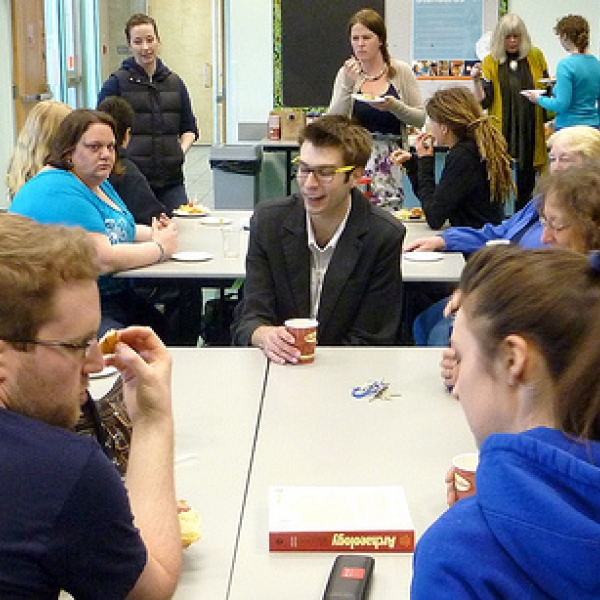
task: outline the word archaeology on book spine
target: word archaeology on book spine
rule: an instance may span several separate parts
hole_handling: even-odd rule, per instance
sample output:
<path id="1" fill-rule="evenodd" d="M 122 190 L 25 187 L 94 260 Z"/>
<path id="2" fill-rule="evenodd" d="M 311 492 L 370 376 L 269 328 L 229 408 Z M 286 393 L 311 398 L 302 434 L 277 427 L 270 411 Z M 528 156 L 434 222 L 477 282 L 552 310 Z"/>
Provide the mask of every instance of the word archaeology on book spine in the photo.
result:
<path id="1" fill-rule="evenodd" d="M 414 532 L 401 532 L 397 531 L 385 533 L 361 532 L 335 532 L 331 533 L 315 532 L 271 532 L 269 536 L 269 551 L 328 551 L 361 552 L 367 551 L 376 552 L 414 552 Z"/>

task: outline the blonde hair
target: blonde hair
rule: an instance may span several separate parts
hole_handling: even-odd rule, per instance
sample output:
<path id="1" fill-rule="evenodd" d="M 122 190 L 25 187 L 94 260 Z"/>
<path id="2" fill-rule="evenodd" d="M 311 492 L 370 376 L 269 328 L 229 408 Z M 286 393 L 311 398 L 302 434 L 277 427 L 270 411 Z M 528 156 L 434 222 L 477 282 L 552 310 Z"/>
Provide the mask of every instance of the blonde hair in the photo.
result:
<path id="1" fill-rule="evenodd" d="M 9 163 L 9 167 L 7 175 L 7 187 L 12 198 L 24 184 L 41 170 L 49 153 L 52 142 L 61 122 L 73 110 L 67 105 L 59 101 L 46 100 L 38 103 L 30 112 L 19 135 Z"/>
<path id="2" fill-rule="evenodd" d="M 577 126 L 568 127 L 561 129 L 550 136 L 547 141 L 547 146 L 550 151 L 556 143 L 568 147 L 569 152 L 581 154 L 586 160 L 596 160 L 600 159 L 600 131 L 593 127 L 582 125 L 575 125 Z"/>
<path id="3" fill-rule="evenodd" d="M 530 36 L 524 23 L 518 15 L 509 13 L 500 18 L 496 26 L 492 37 L 490 53 L 494 59 L 500 64 L 505 63 L 507 59 L 505 45 L 505 39 L 510 35 L 520 35 L 520 40 L 519 53 L 518 58 L 523 59 L 529 54 L 532 45 Z"/>
<path id="4" fill-rule="evenodd" d="M 480 104 L 472 92 L 463 86 L 457 86 L 436 91 L 426 104 L 427 115 L 435 122 L 446 125 L 459 139 L 471 138 L 476 142 L 481 158 L 485 162 L 490 186 L 490 197 L 492 201 L 504 202 L 515 189 L 512 179 L 511 157 L 508 153 L 506 142 L 501 132 L 491 123 L 490 118 L 484 114 Z"/>

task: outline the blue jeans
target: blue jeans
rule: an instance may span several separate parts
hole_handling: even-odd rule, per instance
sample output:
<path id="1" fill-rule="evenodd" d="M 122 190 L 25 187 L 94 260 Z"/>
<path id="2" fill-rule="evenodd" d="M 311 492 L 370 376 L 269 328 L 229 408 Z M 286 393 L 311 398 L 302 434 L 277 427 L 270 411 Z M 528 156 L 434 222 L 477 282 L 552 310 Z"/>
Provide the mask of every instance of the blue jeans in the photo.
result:
<path id="1" fill-rule="evenodd" d="M 452 325 L 452 318 L 443 316 L 443 311 L 449 299 L 450 298 L 443 298 L 419 314 L 415 319 L 413 326 L 413 334 L 416 346 L 434 346 L 447 347 L 449 344 Z"/>

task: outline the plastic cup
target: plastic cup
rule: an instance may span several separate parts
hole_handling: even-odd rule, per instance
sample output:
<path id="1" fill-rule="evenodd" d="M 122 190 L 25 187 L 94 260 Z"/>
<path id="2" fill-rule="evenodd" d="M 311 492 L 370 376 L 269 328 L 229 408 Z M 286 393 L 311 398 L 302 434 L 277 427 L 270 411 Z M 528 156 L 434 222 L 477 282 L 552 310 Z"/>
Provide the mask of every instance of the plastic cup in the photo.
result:
<path id="1" fill-rule="evenodd" d="M 240 254 L 240 232 L 239 228 L 232 226 L 227 226 L 222 228 L 223 253 L 225 258 L 237 258 Z"/>
<path id="2" fill-rule="evenodd" d="M 477 469 L 479 457 L 477 453 L 464 453 L 458 455 L 453 458 L 452 463 L 455 471 L 454 476 L 454 482 L 457 494 L 459 500 L 474 494 L 476 490 L 475 485 L 475 474 Z"/>
<path id="3" fill-rule="evenodd" d="M 286 329 L 295 337 L 294 346 L 300 350 L 301 354 L 299 361 L 302 364 L 313 363 L 315 356 L 315 351 L 317 340 L 317 331 L 318 323 L 316 319 L 300 318 L 286 320 L 284 324 Z"/>

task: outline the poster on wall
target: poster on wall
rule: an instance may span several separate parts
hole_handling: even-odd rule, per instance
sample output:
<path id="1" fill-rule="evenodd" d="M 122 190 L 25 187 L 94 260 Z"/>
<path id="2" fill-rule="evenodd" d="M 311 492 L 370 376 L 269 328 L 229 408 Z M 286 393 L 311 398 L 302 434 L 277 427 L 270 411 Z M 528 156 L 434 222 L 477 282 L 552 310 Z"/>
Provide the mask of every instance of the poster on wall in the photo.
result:
<path id="1" fill-rule="evenodd" d="M 413 43 L 412 56 L 415 75 L 422 77 L 469 77 L 472 66 L 478 59 L 475 48 L 483 33 L 483 0 L 413 0 Z"/>

